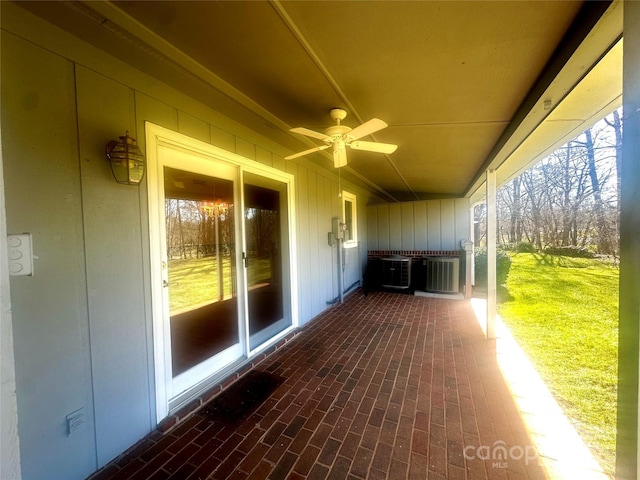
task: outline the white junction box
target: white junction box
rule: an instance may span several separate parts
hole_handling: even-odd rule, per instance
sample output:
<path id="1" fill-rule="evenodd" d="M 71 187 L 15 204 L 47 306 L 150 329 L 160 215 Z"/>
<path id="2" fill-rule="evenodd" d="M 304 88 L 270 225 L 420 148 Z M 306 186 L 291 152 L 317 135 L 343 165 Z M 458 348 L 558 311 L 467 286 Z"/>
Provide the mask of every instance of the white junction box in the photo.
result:
<path id="1" fill-rule="evenodd" d="M 24 233 L 22 234 L 11 234 L 7 235 L 7 239 L 9 270 L 10 275 L 15 276 L 33 276 L 33 260 L 32 237 L 30 233 Z"/>

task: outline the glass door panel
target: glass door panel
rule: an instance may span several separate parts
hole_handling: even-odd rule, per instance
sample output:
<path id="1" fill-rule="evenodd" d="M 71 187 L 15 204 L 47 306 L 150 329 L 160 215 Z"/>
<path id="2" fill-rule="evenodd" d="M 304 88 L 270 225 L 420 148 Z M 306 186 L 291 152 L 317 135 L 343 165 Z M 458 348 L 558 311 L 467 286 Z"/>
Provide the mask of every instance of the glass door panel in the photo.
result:
<path id="1" fill-rule="evenodd" d="M 246 172 L 244 176 L 244 193 L 245 267 L 248 291 L 247 298 L 248 306 L 249 348 L 254 349 L 291 325 L 290 298 L 287 190 L 287 184 Z"/>
<path id="2" fill-rule="evenodd" d="M 238 303 L 235 261 L 234 181 L 171 168 L 164 166 L 164 174 L 166 253 L 168 274 L 168 292 L 170 321 L 172 373 L 175 377 L 239 344 Z"/>

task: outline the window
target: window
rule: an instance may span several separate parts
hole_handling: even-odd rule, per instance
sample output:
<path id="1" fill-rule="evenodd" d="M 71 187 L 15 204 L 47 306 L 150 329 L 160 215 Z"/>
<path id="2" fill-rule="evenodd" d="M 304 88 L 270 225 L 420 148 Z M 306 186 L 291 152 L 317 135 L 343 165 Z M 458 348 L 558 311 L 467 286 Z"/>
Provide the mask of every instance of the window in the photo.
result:
<path id="1" fill-rule="evenodd" d="M 346 191 L 342 191 L 342 222 L 346 225 L 345 230 L 344 247 L 349 248 L 356 247 L 358 242 L 357 235 L 357 219 L 356 196 L 353 194 Z"/>

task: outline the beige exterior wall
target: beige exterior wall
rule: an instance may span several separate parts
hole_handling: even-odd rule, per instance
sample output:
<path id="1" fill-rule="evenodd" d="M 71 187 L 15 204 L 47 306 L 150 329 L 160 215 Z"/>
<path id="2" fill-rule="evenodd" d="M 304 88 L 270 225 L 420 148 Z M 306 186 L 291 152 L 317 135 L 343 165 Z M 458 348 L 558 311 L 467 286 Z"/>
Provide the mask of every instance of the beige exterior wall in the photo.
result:
<path id="1" fill-rule="evenodd" d="M 332 219 L 341 215 L 337 176 L 305 159 L 284 161 L 287 150 L 214 110 L 66 34 L 14 5 L 2 1 L 2 131 L 8 233 L 32 232 L 36 259 L 34 276 L 10 278 L 15 344 L 17 400 L 23 471 L 25 478 L 84 478 L 155 428 L 150 269 L 146 187 L 134 188 L 115 184 L 103 153 L 106 143 L 129 131 L 145 152 L 145 122 L 151 122 L 295 175 L 299 320 L 302 325 L 328 307 L 326 303 L 338 296 L 337 251 L 326 242 Z M 374 195 L 343 180 L 342 187 L 356 194 L 361 248 L 348 251 L 345 286 L 359 281 L 366 256 L 366 206 Z M 84 418 L 84 426 L 69 437 L 66 428 L 66 416 L 79 410 Z"/>
<path id="2" fill-rule="evenodd" d="M 460 241 L 470 240 L 470 209 L 469 200 L 465 198 L 433 200 L 377 205 L 371 205 L 367 207 L 367 243 L 369 251 L 449 251 L 462 249 Z"/>

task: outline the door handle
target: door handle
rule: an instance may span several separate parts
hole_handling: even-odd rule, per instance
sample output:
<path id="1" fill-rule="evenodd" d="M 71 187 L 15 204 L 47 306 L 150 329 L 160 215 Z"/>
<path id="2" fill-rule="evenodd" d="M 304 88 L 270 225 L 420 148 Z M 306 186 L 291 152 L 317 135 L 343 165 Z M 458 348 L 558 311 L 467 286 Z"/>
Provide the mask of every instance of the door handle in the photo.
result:
<path id="1" fill-rule="evenodd" d="M 249 260 L 247 255 L 244 251 L 242 254 L 242 258 L 244 263 L 244 267 L 247 268 L 248 268 L 248 260 Z"/>

